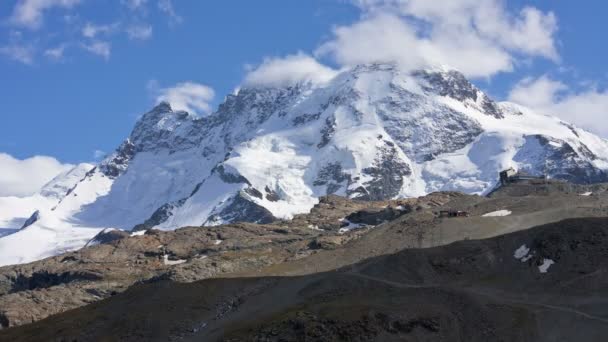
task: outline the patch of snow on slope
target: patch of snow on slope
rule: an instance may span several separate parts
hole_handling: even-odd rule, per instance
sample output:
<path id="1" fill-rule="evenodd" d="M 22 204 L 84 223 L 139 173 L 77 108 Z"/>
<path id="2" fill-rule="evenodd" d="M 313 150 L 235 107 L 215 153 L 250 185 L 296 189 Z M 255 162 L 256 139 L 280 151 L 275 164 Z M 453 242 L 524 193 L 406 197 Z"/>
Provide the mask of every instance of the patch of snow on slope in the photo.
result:
<path id="1" fill-rule="evenodd" d="M 590 196 L 594 193 L 592 192 L 585 192 L 578 195 L 582 196 Z"/>
<path id="2" fill-rule="evenodd" d="M 163 261 L 164 265 L 178 265 L 187 262 L 187 260 L 186 259 L 172 260 L 169 259 L 169 255 L 165 254 L 163 257 Z"/>
<path id="3" fill-rule="evenodd" d="M 144 222 L 157 209 L 166 203 L 179 200 L 190 195 L 194 187 L 209 173 L 212 166 L 206 159 L 195 156 L 196 152 L 192 150 L 186 150 L 172 153 L 165 151 L 155 153 L 149 152 L 138 153 L 130 162 L 128 171 L 116 179 L 112 185 L 112 190 L 104 196 L 100 196 L 84 210 L 76 214 L 76 218 L 84 222 L 90 222 L 96 226 L 113 227 L 130 230 L 136 225 Z M 74 192 L 83 192 L 78 187 Z"/>
<path id="4" fill-rule="evenodd" d="M 538 268 L 541 274 L 542 273 L 547 273 L 549 267 L 555 263 L 554 261 L 550 259 L 545 258 L 544 257 L 543 262 Z"/>
<path id="5" fill-rule="evenodd" d="M 0 238 L 0 266 L 29 262 L 81 248 L 107 226 L 100 226 L 79 220 L 75 215 L 93 202 L 110 191 L 112 180 L 96 172 L 81 180 L 72 191 L 60 200 L 59 204 L 55 207 L 41 210 L 40 219 L 33 224 L 10 235 Z"/>
<path id="6" fill-rule="evenodd" d="M 343 221 L 342 219 L 342 223 L 347 224 L 346 226 L 340 228 L 338 232 L 339 234 L 343 234 L 353 230 L 369 227 L 368 225 L 361 223 L 353 223 L 348 220 L 344 219 Z"/>
<path id="7" fill-rule="evenodd" d="M 38 193 L 28 197 L 0 197 L 0 227 L 4 228 L 15 229 L 21 228 L 26 220 L 37 210 L 43 211 L 48 210 L 57 205 L 58 201 L 84 177 L 86 173 L 94 167 L 90 164 L 82 163 L 67 171 L 57 176 L 42 187 Z"/>
<path id="8" fill-rule="evenodd" d="M 507 216 L 511 214 L 512 212 L 508 210 L 502 209 L 504 210 L 500 210 L 492 212 L 487 213 L 482 215 L 482 217 L 494 217 Z"/>
<path id="9" fill-rule="evenodd" d="M 514 253 L 514 258 L 519 259 L 517 260 L 524 258 L 530 251 L 530 249 L 526 247 L 525 243 L 524 245 L 520 246 Z"/>

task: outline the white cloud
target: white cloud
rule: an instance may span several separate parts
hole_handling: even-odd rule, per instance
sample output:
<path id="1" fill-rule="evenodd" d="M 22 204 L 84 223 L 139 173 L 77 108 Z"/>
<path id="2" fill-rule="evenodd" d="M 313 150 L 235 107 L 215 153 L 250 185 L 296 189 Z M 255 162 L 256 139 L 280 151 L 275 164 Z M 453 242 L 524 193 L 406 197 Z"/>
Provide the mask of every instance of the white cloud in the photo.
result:
<path id="1" fill-rule="evenodd" d="M 544 13 L 532 7 L 526 7 L 515 15 L 509 12 L 501 0 L 465 0 L 441 1 L 415 0 L 360 0 L 355 3 L 363 10 L 361 20 L 349 25 L 335 27 L 333 31 L 333 38 L 320 46 L 316 52 L 316 56 L 330 56 L 343 65 L 350 65 L 373 62 L 397 62 L 406 68 L 417 68 L 429 66 L 446 65 L 456 68 L 471 77 L 488 77 L 500 72 L 512 71 L 519 56 L 548 58 L 555 61 L 559 59 L 555 46 L 556 19 L 552 13 Z"/>
<path id="2" fill-rule="evenodd" d="M 29 65 L 33 64 L 34 60 L 34 49 L 32 46 L 13 43 L 13 44 L 8 45 L 0 47 L 0 54 L 5 56 L 12 60 L 25 64 Z"/>
<path id="3" fill-rule="evenodd" d="M 151 25 L 134 25 L 127 28 L 126 31 L 130 39 L 139 40 L 146 40 L 152 37 L 152 31 L 153 30 Z"/>
<path id="4" fill-rule="evenodd" d="M 94 159 L 97 160 L 101 159 L 106 156 L 106 153 L 104 151 L 100 150 L 94 150 L 93 155 Z"/>
<path id="5" fill-rule="evenodd" d="M 147 2 L 147 0 L 122 0 L 122 4 L 123 3 L 132 10 L 136 10 L 142 8 Z"/>
<path id="6" fill-rule="evenodd" d="M 169 17 L 170 23 L 171 24 L 180 24 L 183 20 L 183 18 L 177 14 L 174 8 L 172 0 L 158 0 L 158 7 L 160 11 L 164 13 Z"/>
<path id="7" fill-rule="evenodd" d="M 210 100 L 211 102 L 216 94 L 213 89 L 205 85 L 190 81 L 179 83 L 171 87 L 160 88 L 156 80 L 152 80 L 148 82 L 147 89 L 156 96 L 156 101 L 160 102 L 164 101 L 169 103 L 174 110 L 183 110 L 193 114 L 207 114 L 211 112 Z"/>
<path id="8" fill-rule="evenodd" d="M 85 24 L 82 30 L 82 36 L 89 38 L 94 38 L 100 34 L 110 34 L 116 31 L 119 27 L 119 23 L 115 23 L 106 25 L 96 25 L 89 22 Z"/>
<path id="9" fill-rule="evenodd" d="M 41 27 L 43 22 L 43 16 L 44 12 L 55 7 L 64 8 L 70 8 L 78 4 L 81 0 L 18 0 L 9 19 L 9 22 L 14 25 L 26 27 L 32 29 L 37 29 Z"/>
<path id="10" fill-rule="evenodd" d="M 546 75 L 544 75 L 535 79 L 530 77 L 524 79 L 517 83 L 513 89 L 512 88 L 509 94 L 509 100 L 533 108 L 547 108 L 555 103 L 558 94 L 569 89 L 566 85 L 561 82 L 553 80 Z"/>
<path id="11" fill-rule="evenodd" d="M 516 84 L 509 94 L 509 100 L 529 107 L 541 113 L 546 114 L 555 115 L 566 121 L 573 123 L 590 131 L 598 134 L 608 139 L 608 90 L 600 91 L 591 86 L 579 91 L 575 91 L 563 83 L 544 75 L 537 78 L 526 78 Z"/>
<path id="12" fill-rule="evenodd" d="M 0 153 L 0 184 L 0 196 L 14 196 L 21 197 L 31 195 L 38 191 L 44 185 L 57 175 L 70 169 L 74 165 L 62 164 L 54 158 L 46 156 L 36 156 L 22 160 L 17 159 L 6 153 Z"/>
<path id="13" fill-rule="evenodd" d="M 50 48 L 45 50 L 44 53 L 45 56 L 51 59 L 58 61 L 62 59 L 63 59 L 64 53 L 67 46 L 66 44 L 62 44 L 54 48 Z"/>
<path id="14" fill-rule="evenodd" d="M 302 81 L 307 81 L 317 83 L 322 83 L 329 80 L 335 76 L 336 71 L 328 67 L 321 64 L 313 58 L 303 53 L 299 53 L 294 55 L 290 55 L 283 58 L 266 58 L 263 63 L 251 71 L 246 75 L 244 83 L 250 86 L 283 86 Z"/>
<path id="15" fill-rule="evenodd" d="M 111 50 L 111 46 L 109 42 L 101 41 L 94 41 L 90 43 L 82 45 L 84 49 L 92 53 L 100 56 L 107 60 L 110 58 Z"/>

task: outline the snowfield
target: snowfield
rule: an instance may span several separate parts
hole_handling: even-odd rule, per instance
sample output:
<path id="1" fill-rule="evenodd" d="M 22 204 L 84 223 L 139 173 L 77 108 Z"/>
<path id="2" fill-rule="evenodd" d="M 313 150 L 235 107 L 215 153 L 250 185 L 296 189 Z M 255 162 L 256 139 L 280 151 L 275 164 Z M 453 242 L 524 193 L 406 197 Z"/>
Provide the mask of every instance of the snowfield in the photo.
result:
<path id="1" fill-rule="evenodd" d="M 377 200 L 418 196 L 435 191 L 452 190 L 484 195 L 496 185 L 499 171 L 511 167 L 533 174 L 545 174 L 574 181 L 595 182 L 608 180 L 608 142 L 554 117 L 537 114 L 516 104 L 495 102 L 455 71 L 444 69 L 403 72 L 390 63 L 354 66 L 321 83 L 302 83 L 280 87 L 243 87 L 235 94 L 229 95 L 213 114 L 199 118 L 182 111 L 173 111 L 168 103 L 162 103 L 140 118 L 127 140 L 94 169 L 66 182 L 74 185 L 53 200 L 41 193 L 37 198 L 0 200 L 0 227 L 16 229 L 37 209 L 41 218 L 25 229 L 0 238 L 0 265 L 27 262 L 81 247 L 101 230 L 111 228 L 126 230 L 155 228 L 169 230 L 184 226 L 208 226 L 237 221 L 268 222 L 275 218 L 287 219 L 310 210 L 322 195 L 333 194 L 367 200 Z"/>

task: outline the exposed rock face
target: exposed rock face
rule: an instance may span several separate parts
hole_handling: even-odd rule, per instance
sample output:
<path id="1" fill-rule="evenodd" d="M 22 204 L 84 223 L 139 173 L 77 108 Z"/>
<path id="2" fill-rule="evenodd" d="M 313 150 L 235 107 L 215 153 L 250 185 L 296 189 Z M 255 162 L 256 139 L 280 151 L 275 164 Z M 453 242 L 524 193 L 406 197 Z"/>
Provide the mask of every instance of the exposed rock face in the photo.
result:
<path id="1" fill-rule="evenodd" d="M 360 223 L 373 226 L 386 222 L 395 220 L 395 219 L 412 211 L 414 209 L 409 205 L 402 205 L 395 207 L 377 208 L 365 209 L 361 210 L 346 216 L 346 220 L 352 223 Z"/>
<path id="2" fill-rule="evenodd" d="M 404 184 L 404 177 L 411 175 L 411 169 L 407 162 L 400 157 L 395 146 L 392 142 L 386 141 L 386 146 L 379 149 L 379 153 L 373 165 L 362 170 L 365 176 L 369 176 L 371 179 L 365 182 L 363 187 L 359 188 L 363 193 L 359 194 L 355 192 L 355 198 L 367 200 L 381 200 L 389 198 L 394 198 L 398 195 Z"/>
<path id="3" fill-rule="evenodd" d="M 84 246 L 87 247 L 94 246 L 100 244 L 108 244 L 113 242 L 124 238 L 129 237 L 129 233 L 111 228 L 107 228 L 109 229 L 105 229 L 99 233 Z"/>
<path id="4" fill-rule="evenodd" d="M 135 145 L 128 139 L 121 144 L 121 145 L 112 156 L 104 161 L 99 167 L 100 171 L 104 174 L 109 177 L 115 178 L 122 174 L 127 169 L 129 162 L 135 154 Z"/>
<path id="5" fill-rule="evenodd" d="M 24 223 L 21 229 L 25 228 L 31 225 L 37 221 L 40 217 L 40 211 L 38 210 L 36 210 Z"/>
<path id="6" fill-rule="evenodd" d="M 474 103 L 479 104 L 487 115 L 491 115 L 497 118 L 504 118 L 503 113 L 497 104 L 468 81 L 463 74 L 457 71 L 452 70 L 445 72 L 433 72 L 423 71 L 416 73 L 429 82 L 425 86 L 427 90 L 432 91 L 442 96 L 447 96 L 462 102 L 469 100 Z"/>
<path id="7" fill-rule="evenodd" d="M 328 195 L 336 193 L 342 186 L 350 184 L 350 175 L 344 172 L 341 164 L 337 162 L 333 162 L 328 164 L 320 169 L 317 175 L 317 177 L 313 183 L 314 186 L 326 186 L 326 192 Z"/>
<path id="8" fill-rule="evenodd" d="M 213 222 L 249 222 L 263 224 L 270 223 L 276 219 L 269 210 L 249 200 L 243 194 L 239 194 L 232 199 L 229 205 L 224 208 L 215 216 L 211 216 L 205 224 L 213 225 Z"/>
<path id="9" fill-rule="evenodd" d="M 569 143 L 563 140 L 541 135 L 525 136 L 525 142 L 521 150 L 515 155 L 514 159 L 521 162 L 522 166 L 522 170 L 534 175 L 546 175 L 550 177 L 564 180 L 575 183 L 595 183 L 606 182 L 608 179 L 608 173 L 600 169 L 594 168 L 592 164 L 596 156 L 584 145 L 580 145 L 577 150 Z M 542 160 L 546 163 L 539 165 L 534 163 L 534 160 Z"/>

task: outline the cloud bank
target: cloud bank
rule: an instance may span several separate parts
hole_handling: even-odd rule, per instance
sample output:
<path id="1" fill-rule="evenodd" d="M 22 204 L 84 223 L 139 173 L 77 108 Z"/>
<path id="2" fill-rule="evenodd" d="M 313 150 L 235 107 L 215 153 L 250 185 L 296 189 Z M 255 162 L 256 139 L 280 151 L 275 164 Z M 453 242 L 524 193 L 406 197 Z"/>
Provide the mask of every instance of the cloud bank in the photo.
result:
<path id="1" fill-rule="evenodd" d="M 369 63 L 382 62 L 398 63 L 404 71 L 439 66 L 453 68 L 472 78 L 488 78 L 502 72 L 511 72 L 516 68 L 520 59 L 544 58 L 557 63 L 560 59 L 556 46 L 557 19 L 553 13 L 541 11 L 531 6 L 524 7 L 518 12 L 509 11 L 502 0 L 462 0 L 440 1 L 416 0 L 356 0 L 351 2 L 361 10 L 361 17 L 353 23 L 334 27 L 329 37 L 314 50 L 314 58 L 303 53 L 281 57 L 269 57 L 245 77 L 245 85 L 282 85 L 304 80 L 325 80 L 333 76 L 334 70 L 318 61 L 328 59 L 336 63 L 340 68 Z"/>
<path id="2" fill-rule="evenodd" d="M 604 137 L 608 137 L 608 90 L 601 91 L 592 86 L 579 91 L 573 90 L 565 84 L 546 75 L 535 78 L 525 78 L 516 84 L 509 94 L 509 100 L 529 107 L 543 114 L 554 115 L 594 133 Z"/>
<path id="3" fill-rule="evenodd" d="M 501 0 L 458 0 L 448 1 L 404 0 L 361 0 L 355 2 L 362 10 L 362 18 L 354 24 L 335 27 L 332 38 L 315 50 L 318 57 L 329 56 L 342 66 L 373 62 L 398 62 L 404 68 L 414 69 L 442 65 L 447 65 L 459 70 L 469 77 L 489 77 L 501 72 L 513 71 L 518 57 L 541 57 L 555 61 L 559 60 L 554 37 L 557 30 L 557 21 L 553 13 L 544 13 L 534 7 L 525 7 L 518 13 L 510 13 Z"/>
<path id="4" fill-rule="evenodd" d="M 42 186 L 61 173 L 67 171 L 73 167 L 73 165 L 67 164 L 63 164 L 54 158 L 46 156 L 36 156 L 22 160 L 17 159 L 6 153 L 0 153 L 0 184 L 0 197 L 9 196 L 23 197 L 31 195 L 40 190 Z"/>

